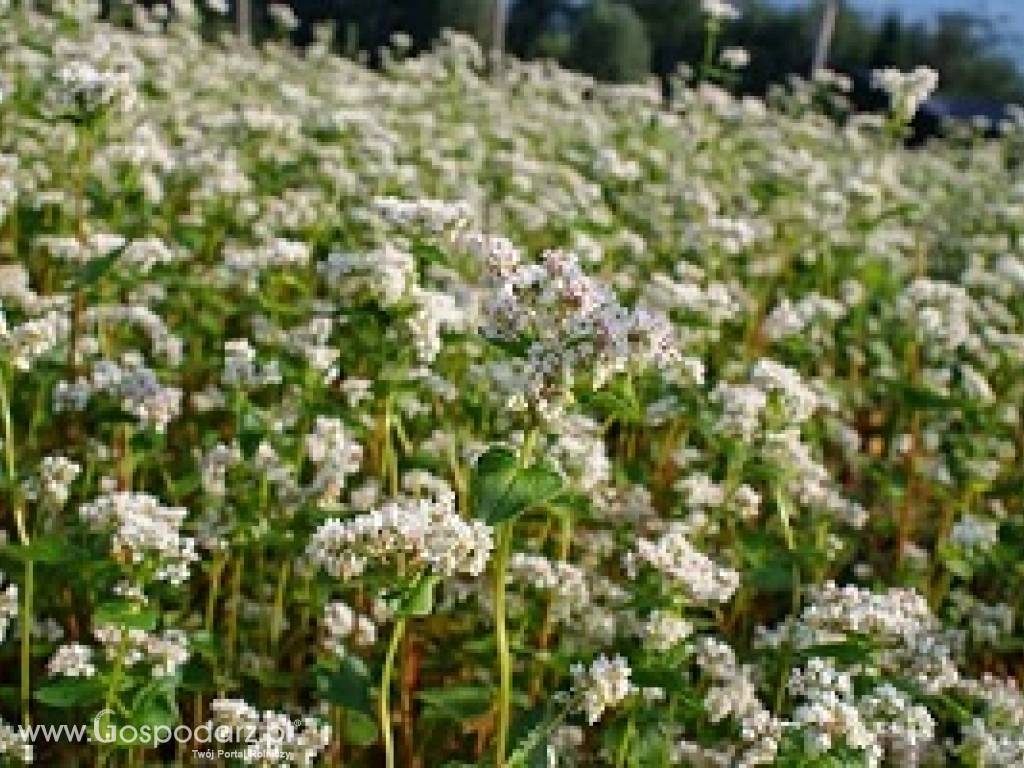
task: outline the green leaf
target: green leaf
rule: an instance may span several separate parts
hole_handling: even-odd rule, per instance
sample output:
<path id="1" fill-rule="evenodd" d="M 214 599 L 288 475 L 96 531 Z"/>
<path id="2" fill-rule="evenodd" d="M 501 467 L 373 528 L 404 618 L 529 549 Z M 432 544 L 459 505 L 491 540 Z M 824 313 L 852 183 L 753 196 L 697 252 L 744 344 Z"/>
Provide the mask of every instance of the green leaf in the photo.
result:
<path id="1" fill-rule="evenodd" d="M 370 695 L 371 679 L 365 663 L 358 657 L 349 655 L 342 658 L 340 667 L 337 671 L 321 675 L 318 681 L 322 697 L 330 703 L 368 714 L 372 714 Z"/>
<path id="2" fill-rule="evenodd" d="M 343 724 L 344 740 L 348 743 L 358 747 L 365 747 L 376 743 L 378 739 L 378 731 L 376 722 L 374 718 L 360 712 L 352 710 L 345 710 L 343 717 Z"/>
<path id="3" fill-rule="evenodd" d="M 112 267 L 127 247 L 128 243 L 127 240 L 123 245 L 113 250 L 105 256 L 89 261 L 81 271 L 75 283 L 77 287 L 87 287 L 99 281 Z"/>
<path id="4" fill-rule="evenodd" d="M 174 688 L 164 680 L 155 680 L 140 690 L 133 701 L 129 723 L 137 727 L 148 726 L 152 729 L 162 725 L 172 727 L 180 720 L 174 694 Z"/>
<path id="5" fill-rule="evenodd" d="M 93 620 L 94 625 L 103 625 L 110 624 L 115 626 L 148 631 L 155 629 L 158 618 L 157 610 L 125 602 L 109 602 L 98 606 L 94 613 Z"/>
<path id="6" fill-rule="evenodd" d="M 459 721 L 478 716 L 489 710 L 494 700 L 494 689 L 488 686 L 476 685 L 465 685 L 463 686 L 448 686 L 422 690 L 415 695 L 425 704 L 425 716 L 433 718 L 445 718 Z"/>
<path id="7" fill-rule="evenodd" d="M 539 506 L 557 497 L 562 490 L 562 480 L 555 471 L 541 464 L 522 467 L 515 453 L 507 448 L 497 447 L 489 450 L 478 460 L 474 470 L 472 485 L 473 515 L 491 524 L 495 524 L 516 517 L 529 509 Z"/>
<path id="8" fill-rule="evenodd" d="M 79 707 L 100 703 L 103 699 L 105 691 L 102 682 L 96 678 L 78 678 L 66 677 L 46 684 L 35 691 L 34 698 L 41 703 L 48 706 L 60 708 Z"/>
<path id="9" fill-rule="evenodd" d="M 28 545 L 6 544 L 0 547 L 0 556 L 12 558 L 24 562 L 29 560 L 41 563 L 57 563 L 75 560 L 78 552 L 63 540 L 52 537 L 37 538 Z"/>
<path id="10" fill-rule="evenodd" d="M 427 616 L 432 613 L 434 602 L 434 589 L 440 578 L 433 574 L 422 575 L 401 602 L 398 613 L 401 616 Z"/>

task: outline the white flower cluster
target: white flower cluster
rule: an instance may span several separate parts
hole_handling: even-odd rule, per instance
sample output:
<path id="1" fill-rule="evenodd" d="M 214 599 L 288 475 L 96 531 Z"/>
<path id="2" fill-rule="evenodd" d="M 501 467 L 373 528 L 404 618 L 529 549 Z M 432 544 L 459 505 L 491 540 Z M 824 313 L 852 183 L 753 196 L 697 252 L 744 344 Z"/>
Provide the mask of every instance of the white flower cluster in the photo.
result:
<path id="1" fill-rule="evenodd" d="M 727 0 L 702 0 L 701 5 L 703 12 L 710 18 L 716 21 L 731 20 L 739 18 L 739 11 Z"/>
<path id="2" fill-rule="evenodd" d="M 417 308 L 406 320 L 406 326 L 410 332 L 412 343 L 421 362 L 430 363 L 436 358 L 442 348 L 442 331 L 453 331 L 464 330 L 469 327 L 470 315 L 461 307 L 453 296 L 446 292 L 427 290 L 414 285 L 411 294 L 411 298 Z"/>
<path id="3" fill-rule="evenodd" d="M 139 628 L 125 628 L 107 624 L 96 627 L 93 631 L 95 638 L 104 646 L 106 657 L 110 660 L 119 659 L 122 665 L 130 667 L 143 662 L 151 665 L 151 674 L 156 677 L 165 678 L 175 676 L 179 668 L 189 660 L 189 647 L 188 638 L 184 631 L 176 629 L 166 629 L 160 634 L 151 633 Z"/>
<path id="4" fill-rule="evenodd" d="M 700 283 L 701 274 L 677 283 L 665 274 L 658 273 L 651 276 L 649 283 L 644 287 L 644 296 L 652 306 L 668 311 L 676 310 L 689 315 L 694 315 L 714 327 L 742 316 L 745 302 L 747 298 L 738 284 L 709 280 L 704 288 Z"/>
<path id="5" fill-rule="evenodd" d="M 880 646 L 874 661 L 880 669 L 912 679 L 926 691 L 937 693 L 956 684 L 961 678 L 953 657 L 962 640 L 956 633 L 944 630 L 937 618 L 932 614 L 924 597 L 910 588 L 893 588 L 879 594 L 851 585 L 837 587 L 832 581 L 810 590 L 811 601 L 796 620 L 789 618 L 775 631 L 759 630 L 759 644 L 774 646 L 786 641 L 805 649 L 818 645 L 842 642 L 851 635 L 870 636 Z"/>
<path id="6" fill-rule="evenodd" d="M 875 768 L 881 759 L 881 751 L 852 699 L 853 685 L 849 675 L 836 670 L 829 659 L 812 658 L 808 663 L 806 670 L 794 670 L 789 685 L 791 693 L 806 700 L 796 707 L 793 713 L 793 726 L 800 730 L 804 738 L 805 749 L 813 756 L 818 756 L 842 744 L 854 750 L 863 751 L 867 766 Z"/>
<path id="7" fill-rule="evenodd" d="M 674 613 L 669 612 L 658 609 L 651 612 L 641 631 L 645 646 L 659 652 L 665 652 L 675 647 L 691 635 L 694 629 L 692 623 Z"/>
<path id="8" fill-rule="evenodd" d="M 573 725 L 561 725 L 553 731 L 547 741 L 546 755 L 547 759 L 547 768 L 573 768 L 577 766 L 581 748 L 584 744 L 585 734 L 581 727 Z"/>
<path id="9" fill-rule="evenodd" d="M 204 493 L 215 498 L 223 498 L 227 492 L 226 480 L 228 470 L 242 462 L 243 458 L 240 448 L 237 444 L 228 445 L 219 442 L 203 453 L 199 461 L 201 485 Z"/>
<path id="10" fill-rule="evenodd" d="M 149 272 L 155 267 L 177 263 L 185 259 L 186 255 L 176 247 L 169 245 L 158 237 L 152 236 L 132 240 L 126 247 L 119 259 L 119 263 L 130 266 L 144 274 Z"/>
<path id="11" fill-rule="evenodd" d="M 962 687 L 966 693 L 978 698 L 985 706 L 985 711 L 965 727 L 965 745 L 975 753 L 983 765 L 1001 768 L 1014 768 L 1024 764 L 1024 696 L 1014 679 L 1004 680 L 987 675 L 979 680 L 964 681 Z"/>
<path id="12" fill-rule="evenodd" d="M 261 713 L 241 699 L 215 699 L 210 704 L 211 720 L 210 725 L 214 733 L 222 726 L 238 737 L 242 752 L 241 759 L 244 764 L 265 765 L 287 765 L 310 766 L 314 764 L 317 757 L 330 743 L 331 729 L 314 718 L 304 718 L 298 724 L 288 715 L 268 710 Z"/>
<path id="13" fill-rule="evenodd" d="M 924 597 L 914 590 L 906 588 L 894 588 L 882 593 L 877 593 L 851 585 L 839 587 L 832 582 L 811 589 L 811 602 L 800 615 L 800 623 L 810 633 L 800 640 L 803 647 L 824 642 L 842 641 L 850 633 L 867 635 L 886 640 L 904 640 L 935 629 L 936 621 Z"/>
<path id="14" fill-rule="evenodd" d="M 757 695 L 749 666 L 739 664 L 732 648 L 726 643 L 705 635 L 696 644 L 696 663 L 712 682 L 705 696 L 704 704 L 711 722 L 718 723 L 731 716 L 740 724 L 741 741 L 725 754 L 717 753 L 710 754 L 698 745 L 685 741 L 677 745 L 680 754 L 691 759 L 708 758 L 718 764 L 747 768 L 774 763 L 784 724 L 775 718 L 763 705 Z"/>
<path id="15" fill-rule="evenodd" d="M 35 240 L 35 244 L 47 252 L 51 257 L 67 262 L 81 265 L 110 255 L 125 244 L 126 240 L 122 235 L 103 232 L 91 232 L 82 237 L 55 235 L 40 235 Z"/>
<path id="16" fill-rule="evenodd" d="M 25 730 L 19 727 L 14 727 L 0 720 L 0 756 L 20 761 L 27 764 L 33 762 L 33 747 Z"/>
<path id="17" fill-rule="evenodd" d="M 908 120 L 914 116 L 920 105 L 934 92 L 938 85 L 939 77 L 936 71 L 926 66 L 920 66 L 909 72 L 903 72 L 894 68 L 885 68 L 872 71 L 872 83 L 874 87 L 886 92 L 891 99 L 891 110 L 902 118 Z"/>
<path id="18" fill-rule="evenodd" d="M 972 343 L 972 319 L 976 314 L 974 301 L 963 286 L 927 278 L 918 278 L 909 284 L 897 300 L 895 310 L 898 316 L 909 323 L 918 340 L 923 344 L 922 351 L 930 358 L 946 359 Z"/>
<path id="19" fill-rule="evenodd" d="M 388 502 L 379 508 L 345 521 L 336 518 L 328 520 L 317 529 L 308 545 L 307 552 L 312 561 L 334 577 L 347 581 L 360 575 L 375 562 L 394 560 L 404 555 L 408 565 L 422 564 L 444 577 L 462 573 L 476 576 L 483 572 L 493 547 L 493 532 L 489 526 L 479 521 L 464 521 L 454 507 L 454 493 L 440 494 L 436 499 L 415 499 L 401 498 Z"/>
<path id="20" fill-rule="evenodd" d="M 888 683 L 884 683 L 858 700 L 858 706 L 874 737 L 884 751 L 896 762 L 908 765 L 918 764 L 917 756 L 923 748 L 933 741 L 935 734 L 935 722 L 926 707 L 912 702 L 907 694 Z"/>
<path id="21" fill-rule="evenodd" d="M 245 245 L 237 243 L 230 243 L 224 247 L 222 258 L 223 270 L 232 281 L 240 283 L 250 290 L 255 290 L 258 285 L 258 277 L 266 270 L 274 268 L 302 266 L 308 262 L 310 257 L 309 247 L 306 243 L 282 238 L 272 238 L 255 245 Z"/>
<path id="22" fill-rule="evenodd" d="M 545 453 L 559 470 L 581 490 L 586 493 L 590 493 L 608 484 L 611 476 L 611 463 L 608 457 L 602 427 L 593 419 L 580 414 L 572 414 L 555 420 L 550 427 L 556 438 Z"/>
<path id="23" fill-rule="evenodd" d="M 84 321 L 101 327 L 119 323 L 127 323 L 139 327 L 146 335 L 151 343 L 154 354 L 159 355 L 173 368 L 181 363 L 183 352 L 183 343 L 181 339 L 170 332 L 164 319 L 150 308 L 140 304 L 124 305 L 106 304 L 89 306 L 84 315 Z"/>
<path id="24" fill-rule="evenodd" d="M 952 544 L 969 552 L 985 551 L 990 549 L 998 543 L 999 539 L 998 530 L 999 526 L 996 521 L 989 520 L 970 514 L 966 514 L 954 524 L 950 533 L 949 539 Z"/>
<path id="25" fill-rule="evenodd" d="M 282 3 L 270 3 L 267 7 L 268 16 L 284 31 L 291 32 L 298 28 L 299 24 L 299 20 L 294 11 L 289 5 Z"/>
<path id="26" fill-rule="evenodd" d="M 935 738 L 935 723 L 926 707 L 913 703 L 907 694 L 886 682 L 858 698 L 854 693 L 853 678 L 848 674 L 836 669 L 833 660 L 814 657 L 809 660 L 805 668 L 793 670 L 789 684 L 790 692 L 804 701 L 794 709 L 792 726 L 801 730 L 807 752 L 816 756 L 827 752 L 841 743 L 850 748 L 863 752 L 866 764 L 872 768 L 879 765 L 886 755 L 902 764 L 916 765 L 921 751 Z"/>
<path id="27" fill-rule="evenodd" d="M 727 567 L 718 565 L 694 547 L 687 537 L 682 525 L 675 524 L 656 541 L 640 538 L 636 541 L 636 548 L 625 556 L 627 570 L 634 573 L 638 564 L 646 564 L 661 573 L 675 587 L 682 589 L 688 599 L 700 602 L 727 602 L 739 586 L 739 573 Z"/>
<path id="28" fill-rule="evenodd" d="M 750 374 L 750 383 L 766 394 L 769 400 L 776 399 L 781 410 L 783 419 L 785 424 L 800 424 L 812 416 L 819 406 L 819 396 L 807 386 L 798 372 L 773 360 L 763 359 L 754 364 Z"/>
<path id="29" fill-rule="evenodd" d="M 630 678 L 632 671 L 625 658 L 617 656 L 610 660 L 603 653 L 587 667 L 580 663 L 574 664 L 571 669 L 574 695 L 578 696 L 589 723 L 593 725 L 598 722 L 607 708 L 616 706 L 635 690 Z"/>
<path id="30" fill-rule="evenodd" d="M 124 411 L 138 419 L 143 424 L 161 432 L 165 430 L 168 424 L 180 415 L 183 396 L 182 389 L 163 385 L 155 371 L 146 366 L 141 354 L 134 352 L 125 352 L 119 362 L 103 359 L 94 362 L 88 377 L 81 376 L 73 382 L 62 380 L 57 382 L 54 394 L 55 409 L 59 412 L 67 410 L 83 410 L 93 396 L 104 395 L 115 400 Z"/>
<path id="31" fill-rule="evenodd" d="M 224 365 L 221 379 L 224 386 L 251 389 L 281 383 L 282 377 L 277 360 L 272 359 L 263 365 L 258 364 L 256 350 L 246 338 L 224 341 Z"/>
<path id="32" fill-rule="evenodd" d="M 80 465 L 62 456 L 57 455 L 44 457 L 38 469 L 38 476 L 26 481 L 26 496 L 31 499 L 36 500 L 44 507 L 51 510 L 61 509 L 67 502 L 70 492 L 70 487 L 81 471 Z"/>
<path id="33" fill-rule="evenodd" d="M 6 588 L 0 593 L 0 644 L 5 640 L 9 625 L 18 616 L 18 598 L 19 594 L 17 585 L 13 584 L 8 584 Z M 0 572 L 0 581 L 4 575 Z"/>
<path id="34" fill-rule="evenodd" d="M 749 65 L 751 59 L 749 51 L 741 47 L 731 46 L 723 49 L 720 54 L 719 58 L 722 64 L 733 69 L 742 69 Z"/>
<path id="35" fill-rule="evenodd" d="M 82 505 L 79 511 L 81 518 L 95 530 L 112 530 L 112 553 L 120 562 L 139 565 L 152 557 L 154 566 L 153 579 L 177 585 L 188 580 L 190 564 L 198 560 L 194 539 L 181 536 L 180 529 L 188 511 L 184 508 L 163 506 L 155 497 L 144 493 L 116 492 L 101 496 L 92 502 Z"/>
<path id="36" fill-rule="evenodd" d="M 376 298 L 383 306 L 393 306 L 408 297 L 417 283 L 416 262 L 412 255 L 386 243 L 381 249 L 362 254 L 333 252 L 328 255 L 326 260 L 316 265 L 327 284 L 334 292 L 344 297 L 353 297 L 363 294 Z"/>
<path id="37" fill-rule="evenodd" d="M 954 589 L 949 596 L 948 616 L 962 626 L 964 625 L 974 643 L 996 645 L 1012 636 L 1015 624 L 1015 610 L 1007 603 L 988 604 L 963 589 Z"/>
<path id="38" fill-rule="evenodd" d="M 305 445 L 306 455 L 310 462 L 316 466 L 316 475 L 313 481 L 313 491 L 318 494 L 320 505 L 326 507 L 336 503 L 344 487 L 348 477 L 358 472 L 363 452 L 362 446 L 358 443 L 340 419 L 332 417 L 318 416 L 315 421 L 313 431 L 305 436 Z"/>
<path id="39" fill-rule="evenodd" d="M 374 207 L 390 224 L 405 228 L 417 228 L 436 233 L 465 224 L 473 217 L 473 211 L 470 205 L 463 201 L 448 202 L 440 200 L 428 199 L 407 200 L 391 197 L 374 199 Z"/>
<path id="40" fill-rule="evenodd" d="M 333 381 L 337 374 L 335 364 L 340 354 L 339 350 L 328 343 L 335 322 L 329 317 L 313 317 L 306 322 L 287 330 L 278 327 L 262 314 L 253 317 L 254 336 L 257 342 L 264 344 L 279 344 L 292 352 L 302 356 L 310 367 L 324 374 L 327 381 Z"/>
<path id="41" fill-rule="evenodd" d="M 334 601 L 325 605 L 324 624 L 327 630 L 327 636 L 325 644 L 329 650 L 339 656 L 343 656 L 347 653 L 345 641 L 352 640 L 357 646 L 371 646 L 376 642 L 377 632 L 377 626 L 370 617 L 356 614 L 354 610 L 346 603 L 339 601 Z"/>
<path id="42" fill-rule="evenodd" d="M 820 400 L 816 392 L 807 385 L 796 371 L 770 359 L 761 359 L 750 370 L 749 383 L 735 384 L 720 381 L 712 393 L 712 401 L 720 406 L 722 412 L 717 426 L 721 431 L 749 443 L 765 434 L 800 425 L 813 415 L 820 405 Z"/>
<path id="43" fill-rule="evenodd" d="M 552 593 L 551 612 L 554 621 L 569 621 L 573 613 L 586 609 L 590 602 L 590 590 L 587 583 L 585 571 L 578 566 L 567 562 L 553 561 L 543 556 L 517 552 L 511 556 L 508 568 L 508 575 L 512 580 L 524 582 L 534 589 L 546 591 Z"/>
<path id="44" fill-rule="evenodd" d="M 91 678 L 96 674 L 96 666 L 92 663 L 93 649 L 89 646 L 77 643 L 70 643 L 59 646 L 47 664 L 47 671 L 52 676 L 79 677 Z"/>
<path id="45" fill-rule="evenodd" d="M 680 361 L 673 328 L 665 317 L 643 308 L 629 310 L 621 306 L 610 289 L 584 272 L 576 255 L 562 251 L 546 251 L 538 263 L 518 263 L 516 253 L 500 244 L 500 253 L 487 258 L 489 292 L 484 307 L 485 316 L 484 335 L 493 338 L 526 343 L 526 378 L 531 384 L 527 398 L 541 401 L 563 389 L 577 371 L 592 371 L 595 386 L 599 387 L 613 375 L 631 366 L 644 367 L 651 365 L 663 368 Z"/>
<path id="46" fill-rule="evenodd" d="M 66 315 L 60 312 L 52 311 L 40 317 L 27 320 L 13 327 L 7 327 L 4 315 L 0 314 L 0 353 L 8 359 L 13 367 L 21 371 L 29 371 L 34 362 L 50 352 L 66 339 L 70 329 L 70 323 Z"/>
<path id="47" fill-rule="evenodd" d="M 803 336 L 810 334 L 814 342 L 823 346 L 833 337 L 827 326 L 845 316 L 847 310 L 846 306 L 837 300 L 814 293 L 809 293 L 794 303 L 786 296 L 765 319 L 762 329 L 766 337 L 775 341 L 798 335 Z"/>
<path id="48" fill-rule="evenodd" d="M 17 307 L 29 315 L 36 316 L 58 309 L 65 308 L 69 305 L 69 297 L 63 294 L 50 294 L 42 295 L 35 292 L 30 285 L 30 276 L 24 264 L 17 264 L 0 264 L 0 300 L 12 307 Z M 0 328 L 6 328 L 4 324 L 0 321 Z"/>
<path id="49" fill-rule="evenodd" d="M 54 74 L 54 86 L 48 95 L 51 108 L 59 113 L 92 114 L 102 109 L 115 108 L 122 111 L 129 111 L 135 103 L 136 91 L 128 73 L 122 71 L 102 70 L 87 60 L 72 60 L 60 66 Z"/>

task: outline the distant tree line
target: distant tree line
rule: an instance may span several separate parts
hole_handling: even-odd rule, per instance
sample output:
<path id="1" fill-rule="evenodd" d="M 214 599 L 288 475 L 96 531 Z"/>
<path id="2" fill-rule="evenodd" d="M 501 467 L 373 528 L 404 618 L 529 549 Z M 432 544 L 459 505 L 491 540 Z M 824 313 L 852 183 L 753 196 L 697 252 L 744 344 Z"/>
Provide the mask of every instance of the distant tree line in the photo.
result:
<path id="1" fill-rule="evenodd" d="M 674 72 L 680 63 L 700 62 L 706 38 L 700 0 L 508 0 L 507 50 L 522 58 L 548 57 L 602 79 L 624 82 L 638 80 L 652 73 L 664 77 Z M 858 76 L 885 65 L 906 68 L 925 63 L 940 71 L 941 92 L 948 97 L 1024 102 L 1024 78 L 1012 60 L 996 49 L 997 31 L 992 23 L 969 13 L 943 13 L 931 25 L 907 20 L 896 14 L 874 19 L 842 3 L 829 58 L 829 67 Z M 443 27 L 464 30 L 490 46 L 495 0 L 294 0 L 290 4 L 301 21 L 297 39 L 308 39 L 314 23 L 330 20 L 336 23 L 338 45 L 344 52 L 365 51 L 371 56 L 398 31 L 409 33 L 416 48 L 428 47 Z M 808 74 L 821 13 L 821 1 L 791 7 L 775 5 L 765 0 L 732 0 L 742 13 L 737 20 L 725 22 L 718 45 L 742 47 L 750 53 L 750 62 L 738 75 L 737 87 L 745 92 L 764 93 L 770 83 L 782 82 L 790 73 Z M 257 19 L 266 19 L 264 0 L 255 0 Z"/>

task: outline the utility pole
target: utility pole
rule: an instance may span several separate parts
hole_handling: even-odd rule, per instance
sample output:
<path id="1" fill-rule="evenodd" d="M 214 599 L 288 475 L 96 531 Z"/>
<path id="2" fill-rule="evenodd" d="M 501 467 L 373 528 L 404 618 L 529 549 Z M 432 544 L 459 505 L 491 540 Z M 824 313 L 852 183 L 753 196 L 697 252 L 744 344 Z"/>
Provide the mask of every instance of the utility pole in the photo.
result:
<path id="1" fill-rule="evenodd" d="M 495 78 L 500 77 L 503 65 L 507 19 L 507 6 L 508 0 L 493 0 L 491 50 L 491 63 L 492 73 Z"/>
<path id="2" fill-rule="evenodd" d="M 237 6 L 237 30 L 238 36 L 243 44 L 248 45 L 251 43 L 252 22 L 252 15 L 251 0 L 236 0 Z"/>
<path id="3" fill-rule="evenodd" d="M 825 0 L 821 23 L 816 43 L 812 66 L 812 76 L 818 71 L 825 68 L 827 64 L 829 49 L 834 32 L 839 9 L 839 0 Z"/>
<path id="4" fill-rule="evenodd" d="M 507 19 L 507 4 L 510 0 L 493 0 L 492 9 L 491 49 L 490 53 L 489 72 L 492 85 L 496 87 L 500 87 L 503 74 L 505 38 Z M 482 209 L 482 226 L 485 233 L 490 234 L 494 223 L 494 215 L 492 198 L 495 191 L 492 185 L 488 184 L 485 188 Z M 499 764 L 503 764 L 505 755 L 499 753 L 498 758 Z"/>

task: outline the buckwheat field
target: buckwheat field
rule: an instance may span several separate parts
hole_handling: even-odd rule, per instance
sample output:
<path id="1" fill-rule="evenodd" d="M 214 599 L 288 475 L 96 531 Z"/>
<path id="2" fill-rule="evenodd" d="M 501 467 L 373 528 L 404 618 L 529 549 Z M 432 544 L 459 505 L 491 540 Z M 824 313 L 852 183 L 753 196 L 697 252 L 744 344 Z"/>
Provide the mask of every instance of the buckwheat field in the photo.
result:
<path id="1" fill-rule="evenodd" d="M 304 50 L 272 40 L 252 47 L 200 24 L 188 1 L 100 21 L 88 2 L 4 9 L 0 26 L 0 761 L 46 765 L 617 766 L 829 766 L 1024 766 L 1024 420 L 1024 111 L 988 139 L 967 125 L 914 150 L 904 140 L 911 117 L 935 84 L 931 71 L 875 73 L 892 106 L 885 115 L 849 111 L 842 77 L 830 73 L 775 89 L 763 100 L 733 97 L 713 69 L 660 86 L 608 86 L 548 64 L 506 60 L 496 70 L 472 39 L 447 33 L 432 50 L 413 56 L 400 36 L 374 69 L 334 54 L 325 33 Z"/>

